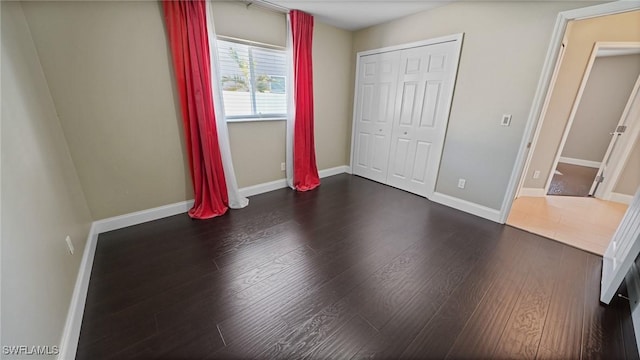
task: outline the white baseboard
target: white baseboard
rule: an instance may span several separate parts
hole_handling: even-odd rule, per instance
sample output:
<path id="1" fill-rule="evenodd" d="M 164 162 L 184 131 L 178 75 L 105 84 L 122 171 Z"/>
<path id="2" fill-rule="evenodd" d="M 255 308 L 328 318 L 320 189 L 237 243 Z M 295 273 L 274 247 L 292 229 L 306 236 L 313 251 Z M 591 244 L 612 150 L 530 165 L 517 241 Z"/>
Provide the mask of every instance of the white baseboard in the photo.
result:
<path id="1" fill-rule="evenodd" d="M 85 246 L 79 270 L 77 276 L 62 336 L 61 343 L 60 352 L 57 359 L 62 360 L 70 360 L 75 359 L 80 332 L 88 289 L 97 243 L 98 234 L 94 222 L 91 227 Z"/>
<path id="2" fill-rule="evenodd" d="M 585 160 L 573 158 L 565 157 L 560 157 L 558 162 L 574 165 L 589 167 L 594 168 L 600 168 L 601 164 L 601 162 Z"/>
<path id="3" fill-rule="evenodd" d="M 94 258 L 99 234 L 187 212 L 193 205 L 193 199 L 118 216 L 99 220 L 92 223 L 78 273 L 62 336 L 60 352 L 57 360 L 70 360 L 75 359 L 89 283 Z M 286 180 L 282 179 L 274 181 L 238 189 L 243 196 L 251 196 L 287 187 Z M 343 173 L 350 173 L 350 166 L 340 166 L 319 171 L 319 176 L 323 178 Z"/>
<path id="4" fill-rule="evenodd" d="M 153 208 L 113 217 L 95 221 L 93 224 L 96 234 L 98 234 L 131 226 L 171 216 L 187 212 L 193 205 L 194 200 L 188 200 L 176 203 Z"/>
<path id="5" fill-rule="evenodd" d="M 342 166 L 340 166 L 326 169 L 322 170 L 319 171 L 319 176 L 320 178 L 324 178 L 344 173 L 351 173 L 350 167 L 346 165 Z"/>
<path id="6" fill-rule="evenodd" d="M 240 194 L 245 197 L 248 197 L 268 192 L 288 187 L 287 186 L 286 179 L 282 179 L 273 181 L 259 184 L 251 186 L 245 187 L 239 189 Z"/>
<path id="7" fill-rule="evenodd" d="M 521 188 L 518 192 L 518 197 L 545 197 L 546 193 L 544 189 L 538 188 Z"/>
<path id="8" fill-rule="evenodd" d="M 429 199 L 430 200 L 443 205 L 487 219 L 496 222 L 500 223 L 500 211 L 471 202 L 440 193 L 434 192 Z"/>
<path id="9" fill-rule="evenodd" d="M 287 186 L 286 179 L 281 179 L 273 181 L 259 184 L 251 186 L 245 187 L 239 189 L 240 194 L 245 197 L 248 197 L 272 191 L 288 187 Z M 344 173 L 350 173 L 350 167 L 345 165 L 327 169 L 321 170 L 318 172 L 320 178 L 325 178 L 327 177 Z"/>
<path id="10" fill-rule="evenodd" d="M 629 205 L 633 199 L 633 196 L 619 193 L 611 192 L 607 200 L 624 204 Z"/>

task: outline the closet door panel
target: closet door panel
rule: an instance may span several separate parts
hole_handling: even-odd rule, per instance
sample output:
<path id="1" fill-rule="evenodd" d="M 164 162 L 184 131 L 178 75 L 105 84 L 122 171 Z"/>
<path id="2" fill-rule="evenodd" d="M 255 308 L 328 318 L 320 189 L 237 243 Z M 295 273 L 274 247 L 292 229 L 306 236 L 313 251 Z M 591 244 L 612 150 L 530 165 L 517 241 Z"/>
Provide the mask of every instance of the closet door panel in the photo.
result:
<path id="1" fill-rule="evenodd" d="M 404 50 L 401 53 L 399 81 L 398 87 L 404 90 L 397 93 L 396 99 L 397 109 L 391 139 L 391 166 L 395 169 L 402 169 L 388 174 L 387 184 L 424 196 L 430 196 L 435 184 L 447 122 L 446 109 L 449 104 L 446 95 L 453 83 L 455 71 L 453 67 L 455 52 L 454 43 L 443 43 Z M 398 146 L 401 140 L 404 145 L 402 149 Z"/>
<path id="2" fill-rule="evenodd" d="M 380 182 L 386 182 L 392 128 L 395 103 L 395 98 L 400 52 L 371 55 L 362 57 L 357 82 L 358 95 L 356 105 L 354 157 L 353 173 Z"/>

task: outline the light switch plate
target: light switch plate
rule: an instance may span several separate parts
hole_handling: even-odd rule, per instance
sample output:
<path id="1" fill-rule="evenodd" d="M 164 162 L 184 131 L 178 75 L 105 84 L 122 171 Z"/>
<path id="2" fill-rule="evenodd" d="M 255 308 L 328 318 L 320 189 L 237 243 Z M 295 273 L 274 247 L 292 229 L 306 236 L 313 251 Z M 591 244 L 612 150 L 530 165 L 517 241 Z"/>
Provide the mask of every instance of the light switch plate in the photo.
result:
<path id="1" fill-rule="evenodd" d="M 512 115 L 510 114 L 505 114 L 502 116 L 501 125 L 504 126 L 510 126 L 511 121 L 512 117 Z"/>

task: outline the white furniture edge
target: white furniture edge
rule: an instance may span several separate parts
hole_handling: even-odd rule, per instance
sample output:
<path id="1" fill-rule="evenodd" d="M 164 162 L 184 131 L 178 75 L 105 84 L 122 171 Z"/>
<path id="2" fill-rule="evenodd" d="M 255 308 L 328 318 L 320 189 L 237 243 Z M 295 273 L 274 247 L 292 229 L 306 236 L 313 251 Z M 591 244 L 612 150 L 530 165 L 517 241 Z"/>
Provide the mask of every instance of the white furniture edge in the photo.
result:
<path id="1" fill-rule="evenodd" d="M 589 167 L 599 169 L 601 165 L 601 162 L 586 160 L 573 158 L 565 157 L 560 157 L 558 162 L 562 163 L 581 166 Z"/>
<path id="2" fill-rule="evenodd" d="M 89 283 L 99 234 L 187 212 L 193 204 L 193 200 L 188 200 L 167 205 L 95 221 L 91 225 L 76 280 L 60 344 L 60 352 L 57 359 L 62 360 L 71 360 L 75 359 Z M 240 193 L 244 196 L 251 196 L 287 187 L 286 180 L 283 179 L 247 187 L 241 188 Z M 350 167 L 345 165 L 319 171 L 319 176 L 323 178 L 344 173 L 351 173 Z"/>

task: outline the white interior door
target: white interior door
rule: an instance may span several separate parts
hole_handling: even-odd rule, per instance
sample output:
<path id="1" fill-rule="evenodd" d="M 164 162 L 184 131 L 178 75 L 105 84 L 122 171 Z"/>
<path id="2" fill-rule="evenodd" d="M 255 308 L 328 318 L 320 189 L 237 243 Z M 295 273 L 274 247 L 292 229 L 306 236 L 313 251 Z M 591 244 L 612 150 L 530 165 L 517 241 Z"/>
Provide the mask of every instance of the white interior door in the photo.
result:
<path id="1" fill-rule="evenodd" d="M 387 184 L 427 197 L 433 193 L 447 125 L 451 95 L 457 69 L 457 53 L 458 45 L 455 41 L 402 50 L 400 58 L 400 70 L 395 108 L 394 125 L 391 137 L 391 150 L 387 180 Z"/>
<path id="2" fill-rule="evenodd" d="M 603 257 L 603 268 L 602 272 L 600 301 L 604 303 L 609 304 L 615 293 L 631 267 L 636 258 L 640 252 L 640 187 L 634 197 L 612 240 Z"/>
<path id="3" fill-rule="evenodd" d="M 640 129 L 639 121 L 640 115 L 640 77 L 639 75 L 617 127 L 611 132 L 612 138 L 597 174 L 597 176 L 592 185 L 589 194 L 597 198 L 609 200 L 614 187 L 626 163 L 626 161 L 634 145 Z"/>
<path id="4" fill-rule="evenodd" d="M 385 182 L 387 177 L 387 169 L 389 154 L 390 139 L 394 110 L 400 52 L 388 52 L 384 53 L 364 56 L 360 60 L 358 78 L 356 79 L 358 95 L 356 101 L 353 164 L 352 169 L 353 173 L 379 182 Z"/>

